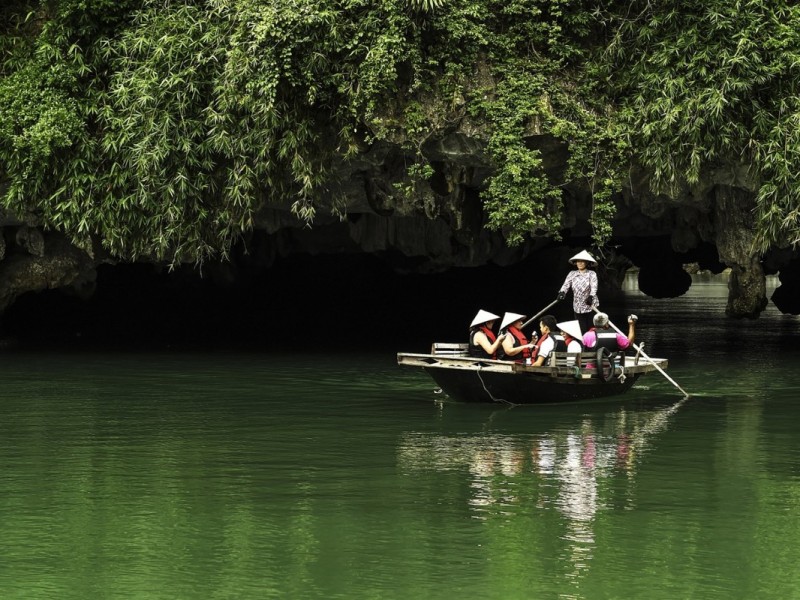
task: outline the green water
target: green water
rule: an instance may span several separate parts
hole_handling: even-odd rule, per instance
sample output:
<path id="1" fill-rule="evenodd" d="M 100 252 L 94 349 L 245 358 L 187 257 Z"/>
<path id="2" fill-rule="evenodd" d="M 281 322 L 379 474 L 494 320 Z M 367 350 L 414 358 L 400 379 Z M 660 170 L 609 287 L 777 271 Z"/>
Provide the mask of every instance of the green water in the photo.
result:
<path id="1" fill-rule="evenodd" d="M 641 316 L 641 338 L 653 356 L 669 355 L 671 376 L 693 395 L 687 401 L 665 378 L 650 374 L 623 398 L 577 404 L 516 407 L 453 404 L 440 397 L 425 374 L 396 367 L 392 353 L 281 356 L 266 354 L 4 354 L 0 363 L 0 598 L 670 598 L 800 598 L 800 470 L 797 319 L 769 312 L 758 322 L 732 322 L 719 315 L 725 289 L 699 282 L 686 297 L 670 302 L 652 302 L 632 292 L 627 307 Z"/>

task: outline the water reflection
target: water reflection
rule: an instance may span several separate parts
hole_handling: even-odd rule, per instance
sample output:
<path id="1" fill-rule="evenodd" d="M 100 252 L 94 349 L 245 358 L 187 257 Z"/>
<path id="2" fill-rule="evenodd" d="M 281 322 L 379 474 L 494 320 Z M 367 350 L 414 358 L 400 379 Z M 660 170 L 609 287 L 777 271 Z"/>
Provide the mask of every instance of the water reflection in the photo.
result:
<path id="1" fill-rule="evenodd" d="M 474 433 L 408 432 L 401 436 L 398 447 L 398 463 L 403 473 L 413 476 L 429 471 L 463 473 L 469 490 L 466 501 L 473 518 L 487 522 L 505 521 L 512 515 L 538 515 L 557 514 L 561 531 L 563 560 L 573 568 L 567 577 L 579 580 L 591 563 L 596 542 L 596 516 L 599 511 L 615 509 L 631 510 L 636 508 L 635 491 L 637 473 L 645 456 L 656 449 L 657 434 L 667 431 L 672 417 L 687 400 L 654 408 L 627 406 L 587 414 L 583 410 L 572 422 L 556 424 L 532 433 L 502 433 L 495 431 L 483 431 Z"/>

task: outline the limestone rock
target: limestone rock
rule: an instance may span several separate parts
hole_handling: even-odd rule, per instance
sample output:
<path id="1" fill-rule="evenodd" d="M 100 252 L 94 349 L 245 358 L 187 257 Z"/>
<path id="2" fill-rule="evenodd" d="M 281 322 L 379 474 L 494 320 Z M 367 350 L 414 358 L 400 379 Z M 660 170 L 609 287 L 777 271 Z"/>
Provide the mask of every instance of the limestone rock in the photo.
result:
<path id="1" fill-rule="evenodd" d="M 501 233 L 488 231 L 480 197 L 494 168 L 486 151 L 483 127 L 464 115 L 431 134 L 413 156 L 400 139 L 361 145 L 357 157 L 339 158 L 311 229 L 298 219 L 287 204 L 266 204 L 254 217 L 254 229 L 242 243 L 263 267 L 272 264 L 276 257 L 297 253 L 324 254 L 361 252 L 380 255 L 399 272 L 439 272 L 451 268 L 495 264 L 508 267 L 531 255 L 546 252 L 553 240 L 533 236 L 518 248 L 508 248 Z M 766 307 L 764 262 L 752 252 L 755 183 L 745 166 L 720 164 L 706 170 L 697 186 L 679 185 L 673 190 L 651 191 L 649 173 L 635 167 L 623 191 L 618 195 L 612 249 L 604 264 L 606 280 L 619 287 L 629 266 L 638 266 L 641 291 L 657 297 L 673 297 L 684 293 L 692 281 L 682 266 L 689 261 L 718 272 L 725 266 L 731 267 L 730 292 L 726 313 L 738 317 L 755 317 Z M 108 261 L 98 247 L 77 248 L 56 234 L 44 234 L 30 214 L 21 218 L 0 211 L 5 237 L 0 237 L 0 311 L 25 291 L 70 287 L 83 296 L 93 291 L 95 266 Z M 563 189 L 563 244 L 575 246 L 590 245 L 591 190 L 578 182 L 564 181 L 569 149 L 564 142 L 542 132 L 533 122 L 527 132 L 526 145 L 539 151 L 549 180 Z M 778 251 L 766 259 L 770 273 L 787 269 L 786 289 L 791 289 L 789 271 L 795 251 Z M 407 169 L 421 157 L 431 166 L 432 175 L 425 181 L 411 181 Z M 789 311 L 788 292 L 775 292 L 774 300 Z M 224 280 L 235 277 L 236 269 L 219 273 Z"/>
<path id="2" fill-rule="evenodd" d="M 60 236 L 52 234 L 47 245 L 47 252 L 42 251 L 42 255 L 16 253 L 6 257 L 0 264 L 0 310 L 4 310 L 10 304 L 20 295 L 27 292 L 68 287 L 85 280 L 94 280 L 94 263 L 87 254 L 77 249 Z M 39 233 L 42 237 L 41 248 L 45 247 L 43 234 Z"/>
<path id="3" fill-rule="evenodd" d="M 44 242 L 44 238 L 41 231 L 34 227 L 26 226 L 22 226 L 17 230 L 15 238 L 17 246 L 23 248 L 27 253 L 37 257 L 43 257 L 45 253 Z"/>

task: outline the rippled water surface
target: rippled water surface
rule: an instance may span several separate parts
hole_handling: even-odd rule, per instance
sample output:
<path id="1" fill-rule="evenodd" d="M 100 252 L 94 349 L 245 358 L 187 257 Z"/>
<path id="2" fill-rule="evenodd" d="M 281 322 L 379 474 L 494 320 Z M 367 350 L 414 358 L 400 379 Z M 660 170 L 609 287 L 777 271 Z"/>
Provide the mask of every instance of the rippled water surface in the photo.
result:
<path id="1" fill-rule="evenodd" d="M 797 318 L 780 315 L 772 306 L 758 321 L 733 321 L 722 316 L 727 292 L 723 282 L 698 278 L 686 297 L 656 302 L 630 289 L 625 307 L 607 307 L 616 322 L 632 311 L 640 315 L 640 339 L 650 355 L 670 357 L 670 376 L 692 395 L 687 401 L 665 378 L 650 374 L 622 398 L 576 404 L 514 407 L 444 403 L 426 374 L 396 367 L 394 354 L 286 356 L 247 354 L 4 354 L 0 366 L 0 598 L 720 598 L 800 598 L 800 469 Z"/>

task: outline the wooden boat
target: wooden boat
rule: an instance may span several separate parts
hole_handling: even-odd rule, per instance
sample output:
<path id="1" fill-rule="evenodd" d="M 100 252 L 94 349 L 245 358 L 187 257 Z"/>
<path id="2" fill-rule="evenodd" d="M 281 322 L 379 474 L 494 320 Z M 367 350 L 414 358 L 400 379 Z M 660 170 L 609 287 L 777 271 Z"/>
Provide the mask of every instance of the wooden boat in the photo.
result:
<path id="1" fill-rule="evenodd" d="M 555 353 L 548 365 L 536 367 L 510 361 L 482 359 L 468 356 L 467 344 L 445 343 L 433 343 L 430 354 L 397 353 L 398 365 L 423 368 L 452 400 L 464 402 L 503 402 L 513 404 L 551 403 L 609 397 L 627 392 L 642 375 L 654 371 L 667 369 L 668 359 L 644 357 L 640 347 L 635 355 L 627 355 L 621 352 L 612 354 L 605 350 L 577 354 Z"/>

